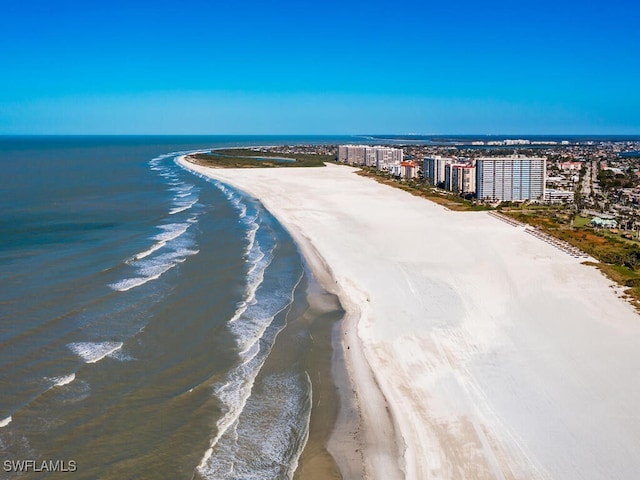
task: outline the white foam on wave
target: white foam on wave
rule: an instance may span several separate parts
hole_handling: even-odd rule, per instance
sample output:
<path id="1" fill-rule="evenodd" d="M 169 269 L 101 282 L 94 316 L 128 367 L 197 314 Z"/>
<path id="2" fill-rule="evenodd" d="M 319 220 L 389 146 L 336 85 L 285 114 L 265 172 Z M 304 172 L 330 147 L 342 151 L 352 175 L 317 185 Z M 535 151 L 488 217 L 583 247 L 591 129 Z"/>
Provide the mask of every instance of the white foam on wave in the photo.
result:
<path id="1" fill-rule="evenodd" d="M 171 216 L 172 215 L 176 214 L 189 209 L 191 208 L 198 202 L 199 198 L 197 196 L 195 199 L 191 199 L 184 201 L 177 201 L 173 203 L 177 206 L 168 211 Z"/>
<path id="2" fill-rule="evenodd" d="M 107 285 L 114 290 L 123 292 L 143 285 L 159 278 L 166 272 L 180 263 L 184 262 L 188 256 L 199 253 L 199 250 L 192 248 L 195 244 L 194 238 L 183 237 L 191 225 L 197 222 L 197 212 L 184 222 L 159 225 L 157 228 L 163 231 L 149 238 L 156 243 L 125 261 L 125 263 L 135 268 L 135 275 Z M 180 180 L 176 165 L 163 163 L 164 160 L 171 157 L 175 160 L 176 156 L 192 152 L 174 152 L 155 157 L 149 161 L 149 169 L 159 172 L 159 176 L 165 179 L 170 186 L 169 191 L 174 192 L 173 206 L 167 214 L 174 215 L 192 208 L 199 200 L 198 194 L 199 190 L 195 185 Z M 160 255 L 153 255 L 159 251 L 164 252 L 165 250 L 169 251 Z"/>
<path id="3" fill-rule="evenodd" d="M 139 276 L 124 279 L 109 285 L 114 290 L 122 292 L 127 291 L 140 286 L 157 279 L 169 270 L 179 264 L 184 262 L 187 257 L 199 253 L 199 250 L 187 248 L 177 248 L 171 252 L 146 260 L 132 262 L 129 264 L 137 268 L 135 272 L 142 276 Z"/>
<path id="4" fill-rule="evenodd" d="M 207 463 L 211 457 L 213 450 L 223 436 L 228 430 L 237 420 L 245 406 L 247 401 L 251 394 L 259 366 L 257 360 L 258 358 L 259 346 L 251 355 L 248 362 L 240 364 L 229 373 L 225 382 L 217 385 L 214 389 L 214 393 L 223 403 L 227 409 L 225 413 L 216 423 L 217 433 L 210 443 L 210 446 L 203 456 L 202 460 L 198 466 L 198 470 L 202 472 L 206 471 Z M 251 374 L 253 370 L 256 374 Z"/>
<path id="5" fill-rule="evenodd" d="M 253 261 L 251 257 L 254 246 L 257 233 L 260 227 L 261 223 L 259 216 L 257 214 L 253 216 L 249 216 L 245 215 L 241 220 L 242 224 L 246 226 L 247 230 L 244 237 L 248 240 L 246 249 L 245 250 L 245 256 L 247 257 L 247 261 L 251 263 Z"/>
<path id="6" fill-rule="evenodd" d="M 11 423 L 12 421 L 12 416 L 9 416 L 1 420 L 0 421 L 0 428 L 5 427 Z"/>
<path id="7" fill-rule="evenodd" d="M 262 318 L 262 327 L 254 330 L 245 337 L 247 348 L 240 353 L 241 361 L 227 376 L 224 381 L 214 385 L 214 395 L 226 406 L 226 411 L 217 423 L 217 433 L 211 441 L 209 449 L 205 453 L 198 467 L 198 471 L 206 478 L 219 478 L 219 459 L 212 460 L 213 452 L 232 427 L 236 431 L 240 416 L 244 411 L 251 396 L 255 380 L 261 368 L 269 354 L 278 333 L 283 327 L 270 329 L 268 335 L 266 332 L 275 316 L 288 307 L 292 299 L 293 293 L 290 300 L 281 305 L 266 318 Z M 261 339 L 269 346 L 261 352 Z M 244 325 L 246 316 L 242 316 L 242 325 Z M 238 330 L 233 328 L 235 334 L 239 334 Z M 298 462 L 296 457 L 293 462 Z M 290 468 L 289 472 L 295 471 Z"/>
<path id="8" fill-rule="evenodd" d="M 241 204 L 240 207 L 240 213 L 239 215 L 241 219 L 246 217 L 247 213 L 247 208 L 246 204 Z"/>
<path id="9" fill-rule="evenodd" d="M 125 292 L 137 287 L 141 286 L 148 282 L 160 278 L 161 274 L 156 275 L 158 276 L 144 277 L 137 277 L 129 278 L 110 284 L 109 287 L 116 291 Z"/>
<path id="10" fill-rule="evenodd" d="M 250 398 L 240 418 L 233 424 L 233 436 L 228 435 L 222 438 L 219 444 L 199 467 L 199 472 L 202 477 L 209 479 L 226 478 L 229 471 L 233 471 L 234 478 L 279 479 L 291 479 L 297 467 L 300 455 L 308 437 L 308 429 L 311 409 L 308 400 L 311 396 L 311 385 L 308 375 L 301 377 L 293 374 L 281 373 L 270 375 L 262 379 L 262 393 L 257 393 L 255 398 Z"/>
<path id="11" fill-rule="evenodd" d="M 249 305 L 255 302 L 255 295 L 258 288 L 261 284 L 264 278 L 264 272 L 273 259 L 271 255 L 268 256 L 263 253 L 258 243 L 256 241 L 248 260 L 252 265 L 247 273 L 247 280 L 245 288 L 244 300 L 239 304 L 229 322 L 231 324 L 238 320 L 244 313 Z"/>
<path id="12" fill-rule="evenodd" d="M 134 361 L 136 358 L 131 356 L 131 355 L 121 350 L 120 350 L 113 352 L 109 357 L 122 362 Z"/>
<path id="13" fill-rule="evenodd" d="M 169 211 L 169 215 L 173 215 L 184 211 L 190 209 L 195 202 L 194 203 L 189 205 L 178 207 L 173 208 Z"/>
<path id="14" fill-rule="evenodd" d="M 135 277 L 124 279 L 109 285 L 112 289 L 117 291 L 124 292 L 143 285 L 151 281 L 158 279 L 163 274 L 175 266 L 175 264 L 165 264 L 167 265 L 159 266 L 155 271 L 155 272 L 143 277 Z"/>
<path id="15" fill-rule="evenodd" d="M 181 185 L 169 188 L 168 190 L 174 192 L 178 193 L 176 194 L 188 193 L 195 188 L 195 185 L 191 184 L 182 183 Z"/>
<path id="16" fill-rule="evenodd" d="M 165 246 L 166 245 L 166 241 L 160 241 L 156 243 L 153 246 L 148 249 L 141 252 L 135 255 L 126 263 L 131 263 L 132 261 L 136 261 L 142 259 L 146 257 Z"/>
<path id="17" fill-rule="evenodd" d="M 205 453 L 198 467 L 199 472 L 206 478 L 217 478 L 220 472 L 218 462 L 218 448 L 225 450 L 226 447 L 218 447 L 218 443 L 224 438 L 228 437 L 230 429 L 235 429 L 252 393 L 254 382 L 272 347 L 276 336 L 282 327 L 270 328 L 275 317 L 289 307 L 293 299 L 293 292 L 302 278 L 302 274 L 287 297 L 281 291 L 271 303 L 265 300 L 256 301 L 256 292 L 263 279 L 265 270 L 272 261 L 272 250 L 263 255 L 258 240 L 250 253 L 257 256 L 248 276 L 245 300 L 234 313 L 234 321 L 229 324 L 230 331 L 235 335 L 241 361 L 235 368 L 231 370 L 224 380 L 214 386 L 214 394 L 225 407 L 224 413 L 217 423 L 217 433 L 211 441 L 209 449 Z M 211 457 L 216 452 L 215 460 Z"/>
<path id="18" fill-rule="evenodd" d="M 233 458 L 226 470 L 216 470 L 213 474 L 211 468 L 216 463 L 221 452 L 228 447 L 227 443 L 234 443 L 238 440 L 235 434 L 240 416 L 244 410 L 252 392 L 255 380 L 271 349 L 276 336 L 282 327 L 272 326 L 274 318 L 292 303 L 295 284 L 289 296 L 280 294 L 272 302 L 261 298 L 259 303 L 256 299 L 257 293 L 264 280 L 265 271 L 273 260 L 273 250 L 276 246 L 275 237 L 272 245 L 268 240 L 263 245 L 257 237 L 261 226 L 260 211 L 248 202 L 242 194 L 216 180 L 211 179 L 189 169 L 179 163 L 180 158 L 173 159 L 182 168 L 216 186 L 225 196 L 233 208 L 237 210 L 241 224 L 246 228 L 245 235 L 246 241 L 245 258 L 250 267 L 247 272 L 244 297 L 229 321 L 229 328 L 236 339 L 240 357 L 239 363 L 219 382 L 214 385 L 214 394 L 223 404 L 223 413 L 216 424 L 216 432 L 197 469 L 206 478 L 219 478 L 234 470 Z M 286 472 L 288 478 L 294 470 L 297 462 L 298 452 Z M 281 453 L 273 451 L 273 460 Z M 238 470 L 238 476 L 245 478 Z M 218 445 L 222 438 L 223 445 Z"/>
<path id="19" fill-rule="evenodd" d="M 192 223 L 188 222 L 183 223 L 176 223 L 161 225 L 156 228 L 158 228 L 165 231 L 150 238 L 154 240 L 165 242 L 171 241 L 183 235 L 188 230 Z"/>
<path id="20" fill-rule="evenodd" d="M 212 184 L 222 192 L 233 207 L 239 211 L 241 220 L 246 214 L 246 205 L 243 201 L 244 197 L 230 187 L 217 180 L 213 179 L 198 172 L 190 169 L 184 166 L 179 162 L 184 156 L 180 157 L 176 157 L 174 161 L 179 167 L 190 172 L 192 174 Z M 179 188 L 168 189 L 168 190 L 179 192 Z M 190 153 L 196 153 L 195 151 Z"/>
<path id="21" fill-rule="evenodd" d="M 71 373 L 71 374 L 65 376 L 53 377 L 47 379 L 52 385 L 52 387 L 61 386 L 67 385 L 75 380 L 75 373 Z"/>
<path id="22" fill-rule="evenodd" d="M 124 292 L 143 285 L 158 278 L 176 265 L 185 261 L 187 257 L 199 253 L 197 249 L 193 248 L 195 242 L 189 235 L 185 236 L 188 230 L 197 220 L 197 215 L 193 215 L 184 222 L 165 224 L 155 227 L 163 232 L 150 237 L 155 243 L 149 248 L 135 255 L 125 262 L 135 268 L 135 276 L 122 279 L 109 285 L 110 288 L 116 291 Z M 153 255 L 160 250 L 169 250 L 159 255 Z"/>
<path id="23" fill-rule="evenodd" d="M 238 307 L 229 321 L 230 328 L 236 335 L 237 345 L 241 352 L 245 352 L 253 342 L 258 340 L 268 325 L 273 320 L 273 316 L 268 315 L 263 318 L 264 321 L 260 323 L 264 328 L 250 336 L 252 340 L 246 342 L 247 334 L 240 335 L 235 324 L 240 318 L 244 318 L 243 326 L 248 321 L 254 322 L 250 320 L 254 315 L 245 318 L 248 309 L 256 304 L 256 293 L 264 279 L 264 273 L 273 260 L 273 256 L 271 252 L 263 255 L 258 247 L 259 255 L 253 259 L 253 264 L 247 274 L 247 281 L 245 293 L 245 299 Z M 269 305 L 263 304 L 262 311 L 267 310 Z"/>
<path id="24" fill-rule="evenodd" d="M 115 342 L 110 341 L 106 342 L 75 342 L 66 345 L 71 351 L 82 359 L 86 363 L 95 363 L 122 348 L 123 344 L 122 342 Z"/>
<path id="25" fill-rule="evenodd" d="M 302 273 L 291 291 L 280 290 L 273 292 L 269 298 L 262 298 L 257 302 L 255 294 L 257 287 L 255 287 L 251 300 L 247 305 L 237 320 L 229 323 L 229 329 L 234 334 L 237 346 L 243 358 L 253 349 L 257 347 L 276 316 L 286 309 L 293 302 L 293 292 L 302 278 Z M 258 263 L 254 276 L 258 286 L 263 282 L 264 271 L 272 261 L 272 256 L 271 253 Z"/>
<path id="26" fill-rule="evenodd" d="M 242 356 L 246 352 L 250 352 L 255 345 L 258 345 L 265 331 L 269 327 L 276 316 L 288 307 L 289 303 L 282 299 L 276 299 L 270 302 L 263 300 L 251 303 L 242 316 L 242 321 L 230 324 L 230 329 L 236 338 L 236 344 Z"/>

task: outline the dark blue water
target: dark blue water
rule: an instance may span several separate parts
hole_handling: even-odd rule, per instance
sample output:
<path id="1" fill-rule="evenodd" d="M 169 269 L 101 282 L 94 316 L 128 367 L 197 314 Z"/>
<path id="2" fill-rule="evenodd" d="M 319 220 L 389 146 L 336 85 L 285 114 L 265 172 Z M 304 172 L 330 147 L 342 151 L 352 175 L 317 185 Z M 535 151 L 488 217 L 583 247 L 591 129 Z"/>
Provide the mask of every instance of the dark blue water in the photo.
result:
<path id="1" fill-rule="evenodd" d="M 305 310 L 305 274 L 297 248 L 283 229 L 258 202 L 226 186 L 200 178 L 180 168 L 174 160 L 181 152 L 229 146 L 348 142 L 352 138 L 302 137 L 0 137 L 0 410 L 0 460 L 75 461 L 75 478 L 248 478 L 284 478 L 290 475 L 304 442 L 309 414 L 309 383 L 300 358 L 309 341 L 304 335 L 280 336 L 286 348 L 274 349 L 276 337 Z M 43 474 L 31 471 L 23 475 L 2 471 L 10 477 L 41 478 Z"/>

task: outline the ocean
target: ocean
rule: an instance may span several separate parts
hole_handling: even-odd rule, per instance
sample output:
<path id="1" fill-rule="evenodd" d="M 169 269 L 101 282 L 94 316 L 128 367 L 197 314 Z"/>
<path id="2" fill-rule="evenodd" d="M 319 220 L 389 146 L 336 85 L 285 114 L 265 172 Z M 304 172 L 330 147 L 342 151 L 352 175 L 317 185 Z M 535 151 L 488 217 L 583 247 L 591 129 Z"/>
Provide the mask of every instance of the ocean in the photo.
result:
<path id="1" fill-rule="evenodd" d="M 0 137 L 0 436 L 0 478 L 69 478 L 271 479 L 292 477 L 308 434 L 312 388 L 305 364 L 312 343 L 307 292 L 313 281 L 293 240 L 257 200 L 218 182 L 202 178 L 176 165 L 175 158 L 182 153 L 219 147 L 288 144 L 346 143 L 356 141 L 349 137 Z M 340 318 L 338 308 L 329 317 Z"/>

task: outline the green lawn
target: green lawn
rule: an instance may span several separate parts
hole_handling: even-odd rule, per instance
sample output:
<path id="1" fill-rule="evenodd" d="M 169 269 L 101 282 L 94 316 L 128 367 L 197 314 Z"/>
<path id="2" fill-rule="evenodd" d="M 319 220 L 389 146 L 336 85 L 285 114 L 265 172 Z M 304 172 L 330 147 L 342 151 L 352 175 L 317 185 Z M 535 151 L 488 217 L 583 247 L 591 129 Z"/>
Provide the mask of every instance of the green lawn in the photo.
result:
<path id="1" fill-rule="evenodd" d="M 585 227 L 590 225 L 591 218 L 587 217 L 577 216 L 574 218 L 573 225 L 575 227 Z"/>

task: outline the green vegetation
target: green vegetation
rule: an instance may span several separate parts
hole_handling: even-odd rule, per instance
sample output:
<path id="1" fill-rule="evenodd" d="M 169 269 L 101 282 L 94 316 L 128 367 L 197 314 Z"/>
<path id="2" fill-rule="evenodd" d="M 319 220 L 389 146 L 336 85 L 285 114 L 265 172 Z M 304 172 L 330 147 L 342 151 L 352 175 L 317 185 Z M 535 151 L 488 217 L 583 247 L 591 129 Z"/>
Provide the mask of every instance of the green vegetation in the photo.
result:
<path id="1" fill-rule="evenodd" d="M 221 149 L 219 150 L 214 150 L 209 153 L 191 155 L 190 159 L 196 163 L 207 166 L 226 168 L 260 168 L 283 167 L 320 167 L 324 166 L 324 162 L 330 162 L 335 161 L 335 157 L 331 155 L 303 154 L 274 151 L 263 151 L 251 149 Z"/>
<path id="2" fill-rule="evenodd" d="M 600 186 L 604 192 L 615 190 L 621 188 L 630 188 L 635 186 L 637 182 L 635 174 L 631 171 L 626 173 L 622 172 L 615 172 L 610 169 L 599 169 L 598 175 L 597 175 Z"/>
<path id="3" fill-rule="evenodd" d="M 576 216 L 573 221 L 573 226 L 578 228 L 585 227 L 589 226 L 590 224 L 591 219 L 588 217 Z"/>
<path id="4" fill-rule="evenodd" d="M 412 180 L 408 181 L 398 180 L 385 173 L 370 167 L 362 167 L 358 174 L 359 175 L 372 178 L 380 183 L 404 190 L 413 195 L 426 198 L 451 210 L 458 211 L 472 211 L 491 210 L 494 208 L 484 205 L 475 204 L 470 200 L 464 198 L 452 193 L 448 193 L 430 186 L 419 180 Z"/>

